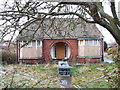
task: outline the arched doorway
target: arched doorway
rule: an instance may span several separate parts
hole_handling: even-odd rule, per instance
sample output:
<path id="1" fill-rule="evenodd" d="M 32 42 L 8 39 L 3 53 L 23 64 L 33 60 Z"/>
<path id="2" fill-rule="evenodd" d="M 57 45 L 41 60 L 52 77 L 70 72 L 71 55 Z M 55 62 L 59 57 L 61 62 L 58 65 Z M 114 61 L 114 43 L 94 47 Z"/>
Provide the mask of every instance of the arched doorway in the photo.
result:
<path id="1" fill-rule="evenodd" d="M 51 56 L 53 60 L 57 60 L 68 59 L 70 56 L 70 49 L 67 44 L 62 42 L 57 42 L 59 43 L 56 43 L 52 46 L 51 51 Z"/>

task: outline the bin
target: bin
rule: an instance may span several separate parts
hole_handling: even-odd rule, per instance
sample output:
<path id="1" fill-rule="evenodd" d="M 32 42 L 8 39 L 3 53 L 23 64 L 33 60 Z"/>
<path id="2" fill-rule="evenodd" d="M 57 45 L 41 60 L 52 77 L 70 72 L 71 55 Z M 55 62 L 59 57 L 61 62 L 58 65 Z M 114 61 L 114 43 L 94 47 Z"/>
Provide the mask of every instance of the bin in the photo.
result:
<path id="1" fill-rule="evenodd" d="M 59 61 L 58 64 L 58 75 L 61 77 L 67 77 L 71 76 L 70 66 L 69 66 L 67 61 Z"/>

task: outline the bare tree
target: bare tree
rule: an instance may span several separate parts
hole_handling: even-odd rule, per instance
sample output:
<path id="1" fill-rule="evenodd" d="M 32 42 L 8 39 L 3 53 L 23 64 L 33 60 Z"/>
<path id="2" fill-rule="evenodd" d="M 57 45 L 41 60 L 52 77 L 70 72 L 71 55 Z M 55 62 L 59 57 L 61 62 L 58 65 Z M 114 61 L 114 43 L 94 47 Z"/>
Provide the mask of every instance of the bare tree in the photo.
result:
<path id="1" fill-rule="evenodd" d="M 71 15 L 75 17 L 81 18 L 87 22 L 90 23 L 96 23 L 106 28 L 113 36 L 118 44 L 120 45 L 120 29 L 119 31 L 120 26 L 120 22 L 116 13 L 115 4 L 115 2 L 112 2 L 113 0 L 110 3 L 110 5 L 113 16 L 111 16 L 104 12 L 104 9 L 102 5 L 102 2 L 53 2 L 35 1 L 30 0 L 32 1 L 25 2 L 21 0 L 14 0 L 13 4 L 10 5 L 8 1 L 4 3 L 4 8 L 0 13 L 0 14 L 2 21 L 2 26 L 6 27 L 0 32 L 2 32 L 2 36 L 1 38 L 5 37 L 8 34 L 12 32 L 12 36 L 14 36 L 16 31 L 19 30 L 19 34 L 20 33 L 30 25 L 35 22 L 42 19 L 57 16 L 65 16 L 67 17 Z M 13 2 L 11 0 L 9 1 Z"/>

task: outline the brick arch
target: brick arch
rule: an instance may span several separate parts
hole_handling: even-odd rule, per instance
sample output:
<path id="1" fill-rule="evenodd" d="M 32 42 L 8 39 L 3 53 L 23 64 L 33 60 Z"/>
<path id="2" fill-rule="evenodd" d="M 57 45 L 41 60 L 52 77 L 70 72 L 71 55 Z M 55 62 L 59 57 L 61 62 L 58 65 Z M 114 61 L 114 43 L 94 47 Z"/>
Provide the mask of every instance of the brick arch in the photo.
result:
<path id="1" fill-rule="evenodd" d="M 58 43 L 63 43 L 67 44 L 70 49 L 70 55 L 68 61 L 73 57 L 72 51 L 73 53 L 73 48 L 71 44 L 66 40 L 62 40 L 64 41 L 55 41 L 52 43 L 51 43 L 49 51 L 49 54 L 52 60 L 51 53 L 52 52 L 50 52 L 53 46 L 54 45 Z"/>
<path id="2" fill-rule="evenodd" d="M 55 40 L 44 40 L 44 45 L 45 43 L 44 48 L 44 53 L 45 61 L 53 61 L 51 56 L 51 52 L 50 52 L 52 47 L 53 47 L 54 44 L 62 42 L 63 43 L 67 44 L 70 49 L 70 56 L 68 61 L 74 61 L 76 55 L 78 54 L 76 50 L 78 50 L 77 41 L 78 40 L 72 39 L 74 40 L 69 40 L 59 39 L 61 40 L 57 39 L 53 39 Z M 46 50 L 47 50 L 47 51 L 46 52 Z"/>

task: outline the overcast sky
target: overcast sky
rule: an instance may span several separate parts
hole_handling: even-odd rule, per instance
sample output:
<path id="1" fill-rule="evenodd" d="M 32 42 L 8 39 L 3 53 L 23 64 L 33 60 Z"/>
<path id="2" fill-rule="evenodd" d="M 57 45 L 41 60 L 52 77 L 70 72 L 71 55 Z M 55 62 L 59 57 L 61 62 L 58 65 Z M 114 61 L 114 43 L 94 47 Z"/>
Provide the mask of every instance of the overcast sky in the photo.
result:
<path id="1" fill-rule="evenodd" d="M 101 26 L 97 25 L 98 28 L 99 28 L 100 31 L 101 31 L 104 37 L 104 39 L 107 43 L 112 43 L 112 42 L 115 42 L 115 40 L 114 40 L 113 36 L 108 32 L 109 31 L 102 27 Z M 104 8 L 105 8 L 104 10 L 105 10 L 106 13 L 108 13 L 109 15 L 112 15 L 112 13 L 111 13 L 111 9 L 110 10 L 109 3 L 107 2 L 107 0 L 102 0 L 102 1 L 105 1 L 105 3 L 104 3 Z M 120 2 L 120 0 L 115 0 L 115 4 L 116 4 L 116 10 L 118 14 L 118 2 Z M 120 4 L 120 3 L 119 3 Z"/>
<path id="2" fill-rule="evenodd" d="M 104 28 L 98 25 L 97 26 L 98 28 L 102 33 L 104 37 L 104 40 L 108 43 L 110 43 L 115 42 L 115 41 L 111 34 Z M 99 1 L 104 1 L 105 3 L 104 4 L 105 12 L 109 14 L 110 15 L 112 15 L 111 12 L 109 5 L 110 4 L 106 1 L 108 0 L 101 0 Z M 116 7 L 118 7 L 118 2 L 120 2 L 120 0 L 115 0 L 116 4 Z M 7 1 L 5 0 L 0 0 L 0 9 L 1 7 L 1 3 Z M 8 36 L 5 38 L 6 40 L 10 38 L 10 36 Z M 117 11 L 118 13 L 118 8 Z"/>

